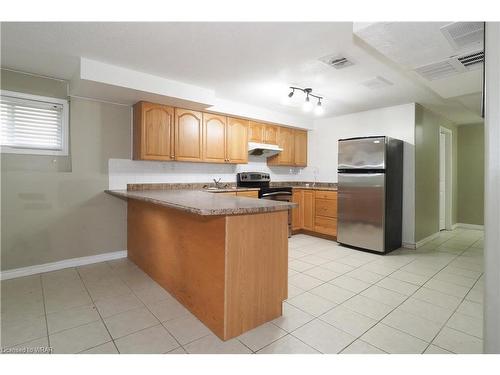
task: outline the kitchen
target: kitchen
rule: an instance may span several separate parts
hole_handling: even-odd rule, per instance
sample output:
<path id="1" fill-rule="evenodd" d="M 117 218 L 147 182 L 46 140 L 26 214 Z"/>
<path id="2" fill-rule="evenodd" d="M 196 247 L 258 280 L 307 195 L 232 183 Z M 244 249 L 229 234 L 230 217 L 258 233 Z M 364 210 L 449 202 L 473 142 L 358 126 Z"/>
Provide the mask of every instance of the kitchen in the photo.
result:
<path id="1" fill-rule="evenodd" d="M 480 109 L 482 60 L 460 73 L 436 80 L 410 79 L 379 56 L 399 60 L 370 38 L 384 27 L 388 36 L 416 28 L 451 50 L 443 33 L 457 22 L 376 24 L 336 23 L 305 24 L 299 32 L 291 23 L 258 25 L 272 37 L 261 40 L 252 24 L 187 24 L 2 23 L 2 112 L 13 124 L 46 111 L 60 120 L 60 152 L 25 154 L 17 144 L 2 144 L 2 217 L 9 217 L 2 228 L 2 348 L 50 347 L 56 353 L 289 354 L 378 353 L 483 353 L 483 176 L 477 167 L 476 185 L 468 183 L 475 165 L 484 164 L 484 121 Z M 241 88 L 232 85 L 224 70 L 212 71 L 210 61 L 198 83 L 175 61 L 167 59 L 170 76 L 146 57 L 164 42 L 153 39 L 143 62 L 133 64 L 100 37 L 104 32 L 127 37 L 129 45 L 138 45 L 145 35 L 176 31 L 192 36 L 200 52 L 177 49 L 200 73 L 204 42 L 222 53 L 235 43 L 228 35 L 237 30 L 242 41 L 258 40 L 272 48 L 301 33 L 308 41 L 287 79 L 258 87 L 248 84 L 248 72 L 260 71 L 262 78 L 284 66 L 287 57 L 264 69 L 255 57 L 237 60 L 231 80 L 241 78 Z M 44 57 L 56 56 L 48 40 L 55 40 L 68 54 L 55 65 L 29 60 L 32 47 Z M 310 41 L 316 33 L 339 33 L 336 47 Z M 451 214 L 441 231 L 440 193 L 450 199 L 443 209 Z M 449 159 L 439 139 L 440 131 L 452 134 Z M 460 50 L 469 54 L 485 47 L 479 38 Z M 317 75 L 339 84 L 336 90 L 311 79 Z M 453 97 L 449 87 L 455 79 L 463 86 Z M 32 102 L 44 102 L 53 97 L 49 107 L 38 107 Z M 484 32 L 484 23 L 472 23 L 478 33 Z M 30 48 L 16 48 L 16 43 L 26 43 Z M 254 53 L 262 46 L 248 44 Z M 395 43 L 402 54 L 407 46 Z"/>

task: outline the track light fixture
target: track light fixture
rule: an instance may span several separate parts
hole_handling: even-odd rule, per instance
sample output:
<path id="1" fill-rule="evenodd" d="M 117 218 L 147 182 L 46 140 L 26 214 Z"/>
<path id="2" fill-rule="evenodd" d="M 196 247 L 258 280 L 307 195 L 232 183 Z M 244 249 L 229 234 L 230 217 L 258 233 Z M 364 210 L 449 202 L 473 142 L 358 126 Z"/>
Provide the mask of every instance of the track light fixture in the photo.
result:
<path id="1" fill-rule="evenodd" d="M 305 112 L 309 112 L 313 109 L 313 105 L 310 99 L 310 97 L 312 97 L 319 100 L 318 101 L 314 112 L 316 115 L 320 115 L 324 113 L 324 109 L 323 109 L 321 101 L 323 97 L 316 95 L 312 94 L 312 88 L 302 88 L 298 87 L 290 86 L 291 91 L 288 95 L 288 98 L 292 98 L 295 92 L 295 90 L 302 91 L 306 96 L 305 101 L 303 105 L 303 109 Z"/>

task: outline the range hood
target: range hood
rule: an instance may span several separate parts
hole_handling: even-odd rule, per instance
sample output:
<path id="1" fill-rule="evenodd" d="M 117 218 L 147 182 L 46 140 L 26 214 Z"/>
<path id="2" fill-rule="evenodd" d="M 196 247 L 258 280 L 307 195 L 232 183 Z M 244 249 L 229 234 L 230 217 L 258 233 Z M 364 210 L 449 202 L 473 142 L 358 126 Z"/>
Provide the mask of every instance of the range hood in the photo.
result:
<path id="1" fill-rule="evenodd" d="M 262 156 L 266 157 L 266 158 L 277 154 L 284 150 L 277 145 L 260 143 L 253 142 L 249 142 L 248 145 L 248 152 L 250 155 L 257 156 Z"/>

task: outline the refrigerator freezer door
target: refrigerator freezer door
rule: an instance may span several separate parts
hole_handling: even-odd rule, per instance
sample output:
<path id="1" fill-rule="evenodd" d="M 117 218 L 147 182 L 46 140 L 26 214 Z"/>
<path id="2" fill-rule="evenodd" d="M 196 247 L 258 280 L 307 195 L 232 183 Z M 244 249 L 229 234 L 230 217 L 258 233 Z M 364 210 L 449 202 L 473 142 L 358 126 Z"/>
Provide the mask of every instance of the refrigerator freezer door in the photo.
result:
<path id="1" fill-rule="evenodd" d="M 374 137 L 370 138 L 363 138 L 355 139 L 339 140 L 338 149 L 338 169 L 385 169 L 385 137 Z"/>
<path id="2" fill-rule="evenodd" d="M 338 173 L 338 218 L 337 239 L 339 243 L 380 252 L 385 252 L 384 233 L 385 203 L 384 199 L 385 195 L 385 175 L 382 173 L 367 173 L 363 174 L 351 173 Z"/>

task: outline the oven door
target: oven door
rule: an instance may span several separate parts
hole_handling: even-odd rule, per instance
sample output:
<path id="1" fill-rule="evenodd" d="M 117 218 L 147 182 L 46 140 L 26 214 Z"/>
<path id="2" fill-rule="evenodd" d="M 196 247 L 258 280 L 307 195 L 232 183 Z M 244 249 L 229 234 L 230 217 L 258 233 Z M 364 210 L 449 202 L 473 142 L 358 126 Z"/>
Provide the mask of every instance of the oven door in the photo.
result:
<path id="1" fill-rule="evenodd" d="M 261 195 L 261 199 L 275 200 L 278 201 L 291 202 L 292 200 L 292 192 L 284 191 L 277 191 L 275 192 L 270 192 L 264 193 Z M 288 211 L 288 237 L 291 237 L 292 215 L 292 211 L 290 208 Z"/>

